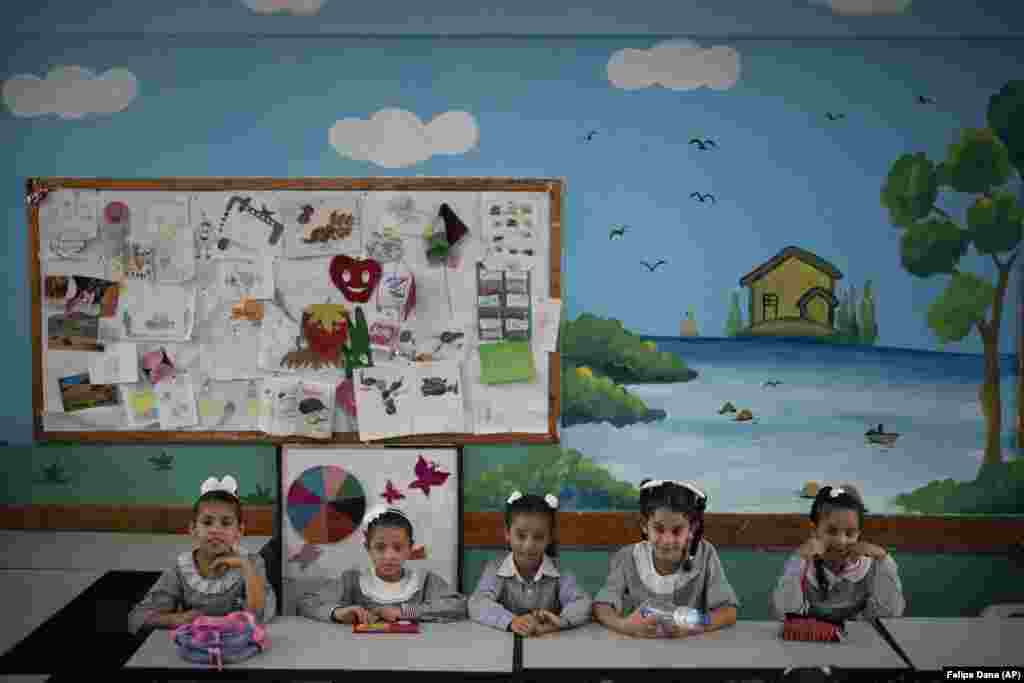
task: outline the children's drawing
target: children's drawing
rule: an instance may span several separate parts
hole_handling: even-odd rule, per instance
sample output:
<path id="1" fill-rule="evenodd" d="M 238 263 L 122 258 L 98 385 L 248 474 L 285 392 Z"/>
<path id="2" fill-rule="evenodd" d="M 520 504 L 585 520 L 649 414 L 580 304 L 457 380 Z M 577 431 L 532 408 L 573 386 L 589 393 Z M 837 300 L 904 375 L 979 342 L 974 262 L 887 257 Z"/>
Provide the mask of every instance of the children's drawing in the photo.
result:
<path id="1" fill-rule="evenodd" d="M 396 263 L 403 261 L 405 250 L 403 239 L 395 230 L 385 230 L 379 232 L 374 230 L 367 238 L 366 252 L 369 257 L 382 264 Z"/>
<path id="2" fill-rule="evenodd" d="M 91 277 L 75 275 L 47 275 L 44 280 L 44 296 L 47 304 L 63 306 L 66 314 L 79 313 L 90 316 L 113 317 L 116 312 L 119 296 L 119 288 L 115 282 Z"/>
<path id="3" fill-rule="evenodd" d="M 262 401 L 267 407 L 260 416 L 260 429 L 269 434 L 283 436 L 295 435 L 321 439 L 330 438 L 333 432 L 333 420 L 335 383 L 327 382 L 276 377 L 264 379 Z"/>
<path id="4" fill-rule="evenodd" d="M 143 338 L 173 341 L 184 341 L 191 338 L 194 321 L 193 319 L 196 300 L 196 291 L 193 285 L 158 284 L 128 281 L 123 292 L 122 318 L 127 336 L 131 338 Z"/>
<path id="5" fill-rule="evenodd" d="M 192 280 L 195 276 L 195 238 L 193 229 L 189 223 L 189 205 L 186 198 L 175 201 L 156 201 L 149 204 L 146 209 L 147 222 L 143 230 L 133 226 L 132 237 L 150 245 L 153 251 L 154 278 L 159 282 L 178 283 Z"/>
<path id="6" fill-rule="evenodd" d="M 337 367 L 342 350 L 348 339 L 348 325 L 347 310 L 343 305 L 337 304 L 311 304 L 303 313 L 302 322 L 302 331 L 310 350 L 317 355 L 322 362 Z"/>
<path id="7" fill-rule="evenodd" d="M 247 298 L 231 305 L 231 310 L 230 319 L 233 321 L 243 321 L 253 323 L 262 321 L 265 311 L 263 302 Z M 237 338 L 240 333 L 239 326 L 232 325 L 232 336 Z"/>
<path id="8" fill-rule="evenodd" d="M 286 225 L 285 253 L 288 258 L 302 258 L 344 253 L 355 255 L 362 249 L 362 225 L 359 192 L 333 193 L 326 197 L 310 196 L 296 200 L 281 201 L 282 220 Z"/>
<path id="9" fill-rule="evenodd" d="M 251 248 L 260 248 L 263 244 L 276 245 L 284 232 L 284 225 L 276 211 L 269 210 L 267 200 L 254 201 L 254 197 L 247 195 L 232 195 L 229 199 L 220 220 L 221 235 L 239 242 Z"/>
<path id="10" fill-rule="evenodd" d="M 103 354 L 90 354 L 89 374 L 93 381 L 100 384 L 134 383 L 138 381 L 138 364 L 137 347 L 135 343 L 117 342 L 106 345 Z"/>
<path id="11" fill-rule="evenodd" d="M 156 278 L 156 264 L 155 247 L 150 243 L 146 243 L 132 240 L 127 245 L 124 269 L 125 277 L 130 281 L 154 282 Z"/>
<path id="12" fill-rule="evenodd" d="M 159 422 L 159 409 L 156 394 L 148 383 L 140 383 L 133 385 L 120 385 L 121 402 L 124 408 L 125 417 L 129 425 L 136 428 L 145 427 Z"/>
<path id="13" fill-rule="evenodd" d="M 543 238 L 545 226 L 542 222 L 544 218 L 541 214 L 541 202 L 530 193 L 484 193 L 483 198 L 483 234 L 487 262 L 508 267 L 528 268 L 543 266 L 545 253 Z"/>
<path id="14" fill-rule="evenodd" d="M 376 290 L 375 302 L 377 311 L 386 317 L 394 320 L 405 321 L 416 305 L 416 279 L 414 274 L 408 266 L 401 262 L 395 262 L 382 267 L 382 278 L 379 286 Z"/>
<path id="15" fill-rule="evenodd" d="M 103 351 L 105 346 L 99 342 L 99 318 L 76 313 L 70 315 L 62 314 L 50 316 L 47 322 L 48 348 L 52 350 Z"/>
<path id="16" fill-rule="evenodd" d="M 371 348 L 374 352 L 379 352 L 385 357 L 393 356 L 397 350 L 401 329 L 398 323 L 390 320 L 377 320 L 369 324 L 369 333 Z"/>
<path id="17" fill-rule="evenodd" d="M 332 282 L 342 293 L 348 301 L 355 303 L 367 303 L 382 277 L 382 269 L 380 263 L 372 259 L 357 259 L 341 254 L 333 257 L 330 264 L 329 274 Z"/>
<path id="18" fill-rule="evenodd" d="M 429 363 L 420 363 L 415 366 L 417 384 L 416 389 L 417 393 L 413 426 L 415 433 L 460 433 L 466 431 L 466 423 L 463 393 L 460 389 L 461 381 L 461 364 L 457 361 L 444 361 Z"/>
<path id="19" fill-rule="evenodd" d="M 414 469 L 416 480 L 409 484 L 408 488 L 421 490 L 425 496 L 429 497 L 431 488 L 444 485 L 451 473 L 446 471 L 441 470 L 437 462 L 433 461 L 428 461 L 421 455 L 418 456 Z"/>
<path id="20" fill-rule="evenodd" d="M 117 389 L 115 385 L 107 384 L 91 384 L 89 373 L 83 373 L 58 379 L 64 411 L 69 412 L 93 408 L 117 405 Z"/>
<path id="21" fill-rule="evenodd" d="M 166 430 L 197 426 L 199 422 L 192 378 L 188 373 L 179 372 L 161 382 L 153 388 L 157 395 L 158 411 L 161 428 Z"/>
<path id="22" fill-rule="evenodd" d="M 378 365 L 372 368 L 363 368 L 355 371 L 355 392 L 360 438 L 364 440 L 401 436 L 413 433 L 412 421 L 415 404 L 409 405 L 410 399 L 414 402 L 415 398 L 412 373 L 408 367 L 395 365 L 384 366 Z"/>
<path id="23" fill-rule="evenodd" d="M 274 283 L 273 260 L 269 258 L 261 258 L 254 261 L 222 261 L 218 264 L 217 273 L 217 283 L 219 288 L 224 295 L 235 300 L 244 299 L 271 300 L 274 295 Z"/>

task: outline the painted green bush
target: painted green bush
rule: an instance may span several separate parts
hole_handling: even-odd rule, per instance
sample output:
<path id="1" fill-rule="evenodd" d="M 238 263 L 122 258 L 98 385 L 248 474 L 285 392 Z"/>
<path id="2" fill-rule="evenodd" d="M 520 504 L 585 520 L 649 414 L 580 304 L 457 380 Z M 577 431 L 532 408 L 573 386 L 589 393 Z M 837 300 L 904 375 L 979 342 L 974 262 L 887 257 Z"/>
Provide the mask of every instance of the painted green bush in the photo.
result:
<path id="1" fill-rule="evenodd" d="M 573 367 L 563 367 L 561 389 L 561 423 L 563 427 L 583 423 L 607 421 L 619 426 L 663 418 L 665 415 L 664 411 L 649 409 L 642 400 L 632 394 L 625 388 L 615 383 L 608 377 L 596 374 L 587 366 Z"/>
<path id="2" fill-rule="evenodd" d="M 619 320 L 601 318 L 584 312 L 573 321 L 563 320 L 560 330 L 560 351 L 563 364 L 567 366 L 587 366 L 597 374 L 605 376 L 618 383 L 651 383 L 688 381 L 696 377 L 696 372 L 689 368 L 683 360 L 673 353 L 657 351 L 632 332 L 625 329 Z"/>
<path id="3" fill-rule="evenodd" d="M 1024 458 L 1016 458 L 1007 462 L 982 464 L 976 480 L 963 483 L 952 479 L 936 480 L 907 494 L 901 494 L 894 499 L 895 503 L 912 512 L 942 514 L 1024 514 Z"/>
<path id="4" fill-rule="evenodd" d="M 631 483 L 616 480 L 606 468 L 594 462 L 574 449 L 565 449 L 558 446 L 538 445 L 527 447 L 526 456 L 515 463 L 497 465 L 474 479 L 466 482 L 464 488 L 464 508 L 469 511 L 504 511 L 507 496 L 514 490 L 541 495 L 552 493 L 560 498 L 560 510 L 638 510 L 639 489 Z"/>

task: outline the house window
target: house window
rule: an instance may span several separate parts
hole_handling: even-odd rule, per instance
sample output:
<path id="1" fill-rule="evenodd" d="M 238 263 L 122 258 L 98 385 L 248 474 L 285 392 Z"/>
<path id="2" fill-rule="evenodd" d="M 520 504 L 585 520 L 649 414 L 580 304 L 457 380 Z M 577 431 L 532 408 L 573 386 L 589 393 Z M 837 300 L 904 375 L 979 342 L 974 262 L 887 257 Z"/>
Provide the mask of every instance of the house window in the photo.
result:
<path id="1" fill-rule="evenodd" d="M 763 316 L 763 321 L 778 319 L 778 298 L 777 294 L 767 293 L 762 296 Z"/>

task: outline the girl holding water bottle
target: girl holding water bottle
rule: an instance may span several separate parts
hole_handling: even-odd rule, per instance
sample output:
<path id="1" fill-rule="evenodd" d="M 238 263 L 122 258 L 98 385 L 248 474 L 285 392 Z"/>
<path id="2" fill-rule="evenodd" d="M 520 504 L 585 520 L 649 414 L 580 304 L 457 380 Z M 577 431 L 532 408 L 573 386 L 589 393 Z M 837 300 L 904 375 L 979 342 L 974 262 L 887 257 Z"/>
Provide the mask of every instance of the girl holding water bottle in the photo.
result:
<path id="1" fill-rule="evenodd" d="M 690 481 L 645 480 L 640 485 L 640 501 L 643 541 L 620 549 L 613 557 L 605 584 L 593 601 L 593 618 L 609 628 L 624 634 L 640 637 L 682 637 L 735 624 L 739 602 L 725 575 L 715 548 L 703 536 L 703 518 L 708 496 Z"/>

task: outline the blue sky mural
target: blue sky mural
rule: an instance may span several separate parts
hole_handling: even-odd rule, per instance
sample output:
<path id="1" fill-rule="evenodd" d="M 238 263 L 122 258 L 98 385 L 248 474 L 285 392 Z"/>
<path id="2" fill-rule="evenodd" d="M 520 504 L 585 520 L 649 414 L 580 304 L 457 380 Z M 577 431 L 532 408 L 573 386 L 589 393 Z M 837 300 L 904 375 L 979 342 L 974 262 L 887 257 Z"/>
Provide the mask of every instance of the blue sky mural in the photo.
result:
<path id="1" fill-rule="evenodd" d="M 0 136 L 8 225 L 24 226 L 23 179 L 27 176 L 157 177 L 172 176 L 541 176 L 567 179 L 563 235 L 563 287 L 570 317 L 585 312 L 619 319 L 629 330 L 658 337 L 675 337 L 688 310 L 703 337 L 724 337 L 732 292 L 742 292 L 739 279 L 789 245 L 808 250 L 843 272 L 839 287 L 874 285 L 880 346 L 967 354 L 972 363 L 983 350 L 977 333 L 942 347 L 927 323 L 927 310 L 945 288 L 947 277 L 913 278 L 900 265 L 899 238 L 880 202 L 880 189 L 891 164 L 905 152 L 923 152 L 940 161 L 963 127 L 985 127 L 988 98 L 1020 73 L 1022 11 L 1008 3 L 927 3 L 904 0 L 716 3 L 714 10 L 691 3 L 633 3 L 564 11 L 533 1 L 502 12 L 454 3 L 353 5 L 332 0 L 251 0 L 195 2 L 59 2 L 0 9 L 0 25 L 6 25 Z M 0 399 L 0 429 L 15 441 L 29 441 L 30 334 L 25 230 L 7 231 L 7 255 L 9 393 Z M 992 261 L 970 251 L 960 266 L 990 280 L 996 276 Z M 974 197 L 943 195 L 939 205 L 959 220 Z M 1000 352 L 1013 353 L 1018 326 L 1010 315 L 1000 329 Z M 623 240 L 608 239 L 616 225 L 629 226 Z M 1016 273 L 1007 306 L 1016 305 Z M 641 264 L 667 261 L 652 273 Z M 692 139 L 715 141 L 703 150 Z"/>

